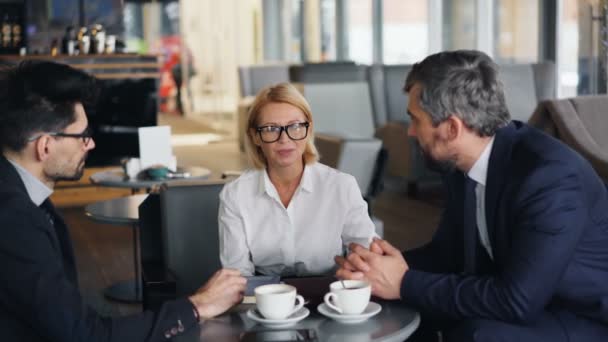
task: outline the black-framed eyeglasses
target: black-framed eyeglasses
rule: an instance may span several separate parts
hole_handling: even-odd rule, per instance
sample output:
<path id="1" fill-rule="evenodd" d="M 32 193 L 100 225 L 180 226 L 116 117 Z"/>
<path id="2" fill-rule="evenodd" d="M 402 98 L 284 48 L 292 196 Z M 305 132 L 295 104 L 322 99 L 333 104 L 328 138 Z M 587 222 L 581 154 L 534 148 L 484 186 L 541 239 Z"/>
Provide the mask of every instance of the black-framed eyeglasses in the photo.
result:
<path id="1" fill-rule="evenodd" d="M 283 131 L 285 131 L 288 137 L 292 140 L 296 141 L 305 139 L 307 135 L 308 129 L 311 123 L 307 122 L 301 122 L 297 123 L 294 123 L 284 126 L 267 125 L 258 127 L 256 129 L 263 143 L 271 143 L 275 142 L 279 140 Z"/>
<path id="2" fill-rule="evenodd" d="M 28 142 L 34 141 L 45 135 L 57 137 L 80 138 L 86 147 L 91 140 L 93 135 L 92 129 L 88 126 L 82 133 L 75 133 L 53 132 L 47 132 L 36 135 L 28 139 Z"/>

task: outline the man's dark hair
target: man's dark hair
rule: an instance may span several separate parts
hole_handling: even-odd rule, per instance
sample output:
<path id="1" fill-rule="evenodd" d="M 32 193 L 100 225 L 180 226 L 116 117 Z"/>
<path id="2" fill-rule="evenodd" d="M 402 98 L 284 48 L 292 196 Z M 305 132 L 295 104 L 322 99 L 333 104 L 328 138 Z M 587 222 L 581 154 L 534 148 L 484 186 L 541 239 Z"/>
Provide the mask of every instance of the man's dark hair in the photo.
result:
<path id="1" fill-rule="evenodd" d="M 432 123 L 436 126 L 448 119 L 450 115 L 455 115 L 462 119 L 465 124 L 481 136 L 493 136 L 497 129 L 509 123 L 510 117 L 505 101 L 503 86 L 499 79 L 498 66 L 483 52 L 471 50 L 459 50 L 438 53 L 428 56 L 422 61 L 415 64 L 406 79 L 404 91 L 408 93 L 415 84 L 421 85 L 420 105 L 431 117 Z"/>
<path id="2" fill-rule="evenodd" d="M 16 66 L 3 69 L 0 83 L 0 150 L 21 151 L 27 144 L 30 137 L 39 132 L 60 132 L 76 120 L 74 106 L 77 102 L 87 106 L 93 104 L 97 95 L 97 89 L 95 78 L 82 71 L 73 68 L 67 65 L 46 61 L 25 61 Z"/>

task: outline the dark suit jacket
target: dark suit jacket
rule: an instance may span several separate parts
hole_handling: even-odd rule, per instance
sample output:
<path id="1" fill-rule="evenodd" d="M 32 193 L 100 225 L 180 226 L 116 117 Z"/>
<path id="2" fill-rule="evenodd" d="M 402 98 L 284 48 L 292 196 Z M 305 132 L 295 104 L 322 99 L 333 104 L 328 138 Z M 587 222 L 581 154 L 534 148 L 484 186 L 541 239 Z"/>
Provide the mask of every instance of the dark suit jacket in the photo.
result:
<path id="1" fill-rule="evenodd" d="M 608 323 L 608 197 L 606 188 L 588 162 L 564 144 L 522 123 L 514 122 L 497 132 L 489 161 L 485 200 L 487 226 L 494 257 L 488 270 L 475 274 L 463 275 L 463 190 L 464 176 L 462 172 L 453 172 L 446 177 L 448 193 L 447 205 L 436 234 L 429 245 L 404 253 L 411 269 L 403 277 L 401 292 L 404 301 L 424 311 L 452 319 L 482 318 L 517 323 L 530 323 L 545 310 L 567 310 L 581 318 Z"/>
<path id="2" fill-rule="evenodd" d="M 37 206 L 30 200 L 23 183 L 16 170 L 4 157 L 0 156 L 0 256 L 0 339 L 4 341 L 58 341 L 163 341 L 167 339 L 165 335 L 179 326 L 178 319 L 186 330 L 196 324 L 191 303 L 186 299 L 166 303 L 159 312 L 145 312 L 141 315 L 119 318 L 102 318 L 88 307 L 79 293 L 73 251 L 67 227 L 48 199 L 40 206 L 50 211 L 55 224 L 51 224 L 44 210 Z"/>

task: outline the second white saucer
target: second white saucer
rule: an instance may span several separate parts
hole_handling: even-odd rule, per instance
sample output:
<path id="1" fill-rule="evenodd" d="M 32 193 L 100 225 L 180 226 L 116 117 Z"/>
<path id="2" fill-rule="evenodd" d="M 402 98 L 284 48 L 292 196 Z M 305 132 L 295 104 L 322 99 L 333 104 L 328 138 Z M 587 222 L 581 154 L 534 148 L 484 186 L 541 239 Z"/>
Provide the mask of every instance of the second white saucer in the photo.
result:
<path id="1" fill-rule="evenodd" d="M 306 318 L 310 313 L 307 307 L 302 307 L 302 308 L 288 317 L 284 319 L 278 319 L 280 320 L 272 319 L 267 319 L 260 315 L 255 308 L 249 309 L 247 312 L 247 317 L 254 321 L 271 328 L 280 328 L 292 325 Z"/>
<path id="2" fill-rule="evenodd" d="M 333 319 L 341 323 L 348 324 L 354 324 L 362 322 L 374 316 L 380 312 L 382 308 L 380 304 L 370 301 L 368 305 L 364 311 L 360 314 L 355 314 L 349 315 L 341 314 L 328 307 L 325 303 L 321 303 L 317 308 L 318 312 L 325 316 Z"/>

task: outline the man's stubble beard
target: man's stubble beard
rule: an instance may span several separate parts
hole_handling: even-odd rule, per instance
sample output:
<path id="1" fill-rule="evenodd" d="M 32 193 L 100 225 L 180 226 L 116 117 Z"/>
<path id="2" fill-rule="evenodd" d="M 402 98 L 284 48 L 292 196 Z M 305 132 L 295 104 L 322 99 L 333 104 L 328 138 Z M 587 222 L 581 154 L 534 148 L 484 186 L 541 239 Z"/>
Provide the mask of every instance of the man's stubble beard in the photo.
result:
<path id="1" fill-rule="evenodd" d="M 81 179 L 83 175 L 87 157 L 88 157 L 88 153 L 86 153 L 81 160 L 78 165 L 76 170 L 71 174 L 59 173 L 48 175 L 48 178 L 55 182 L 60 181 L 77 181 Z"/>
<path id="2" fill-rule="evenodd" d="M 416 143 L 424 160 L 426 167 L 430 170 L 442 174 L 446 174 L 450 173 L 456 169 L 456 156 L 452 156 L 448 159 L 444 160 L 438 160 L 432 156 L 428 150 L 423 147 L 417 140 Z"/>

